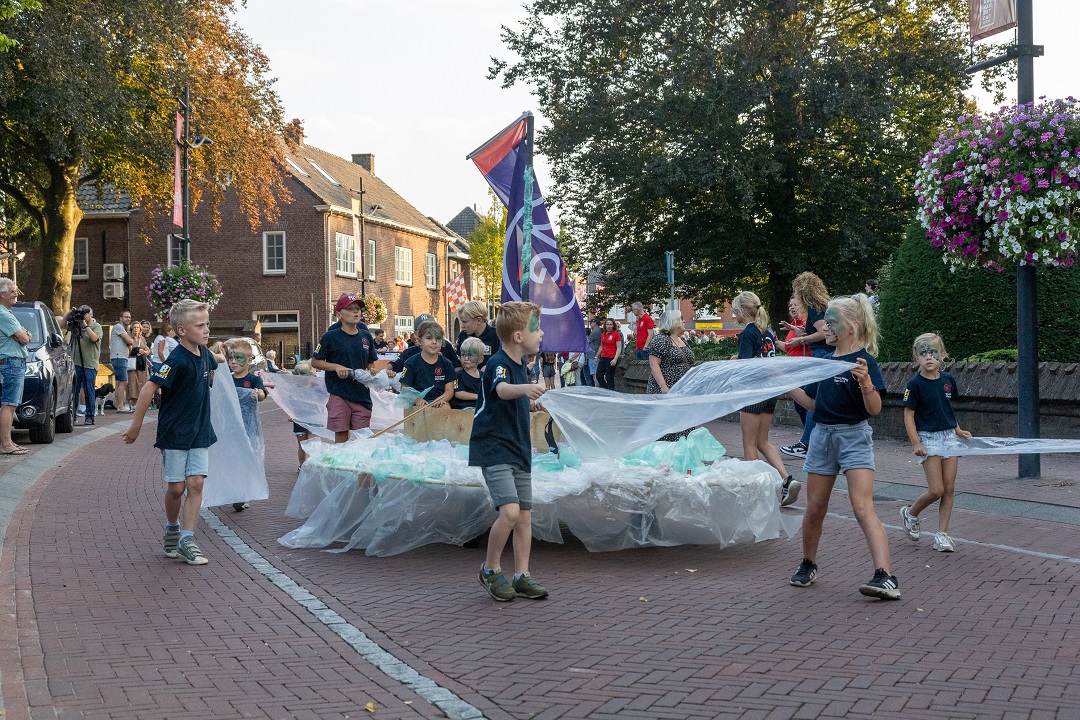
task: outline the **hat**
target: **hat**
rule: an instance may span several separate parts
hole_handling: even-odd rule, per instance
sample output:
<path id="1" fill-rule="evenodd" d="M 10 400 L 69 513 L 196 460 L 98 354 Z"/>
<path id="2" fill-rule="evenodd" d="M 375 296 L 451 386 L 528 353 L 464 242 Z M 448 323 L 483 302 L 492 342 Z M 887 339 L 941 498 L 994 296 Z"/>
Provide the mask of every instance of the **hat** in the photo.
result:
<path id="1" fill-rule="evenodd" d="M 434 315 L 426 314 L 421 314 L 414 319 L 414 330 L 419 329 L 420 325 L 424 323 L 424 322 L 435 321 Z"/>
<path id="2" fill-rule="evenodd" d="M 336 314 L 355 302 L 363 308 L 364 304 L 363 296 L 355 293 L 343 293 L 336 302 L 334 307 L 334 311 Z"/>

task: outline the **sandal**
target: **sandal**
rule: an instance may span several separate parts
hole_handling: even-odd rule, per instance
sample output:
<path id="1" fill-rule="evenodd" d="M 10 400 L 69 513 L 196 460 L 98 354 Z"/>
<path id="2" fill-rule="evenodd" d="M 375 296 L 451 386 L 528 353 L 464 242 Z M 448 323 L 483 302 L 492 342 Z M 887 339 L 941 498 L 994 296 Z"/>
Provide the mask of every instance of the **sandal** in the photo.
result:
<path id="1" fill-rule="evenodd" d="M 0 454 L 7 455 L 24 455 L 28 454 L 28 450 L 21 447 L 17 447 L 16 449 L 9 451 L 0 451 Z"/>

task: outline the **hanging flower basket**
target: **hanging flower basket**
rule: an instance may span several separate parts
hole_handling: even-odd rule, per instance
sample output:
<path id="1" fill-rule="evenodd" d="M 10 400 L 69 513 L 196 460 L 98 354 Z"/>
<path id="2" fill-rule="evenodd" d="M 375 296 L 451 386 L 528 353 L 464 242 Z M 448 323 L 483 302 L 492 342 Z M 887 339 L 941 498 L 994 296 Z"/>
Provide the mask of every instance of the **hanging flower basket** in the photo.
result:
<path id="1" fill-rule="evenodd" d="M 361 319 L 366 325 L 379 324 L 386 320 L 388 313 L 384 302 L 379 296 L 370 294 L 360 296 L 363 298 L 363 306 L 361 310 Z"/>
<path id="2" fill-rule="evenodd" d="M 206 303 L 213 311 L 223 294 L 220 284 L 214 275 L 203 267 L 185 262 L 178 266 L 157 266 L 151 273 L 151 281 L 144 289 L 157 317 L 161 318 L 167 316 L 170 308 L 178 301 L 184 299 L 191 299 Z"/>
<path id="3" fill-rule="evenodd" d="M 999 271 L 1014 264 L 1070 266 L 1077 261 L 1080 226 L 1080 103 L 1072 98 L 1002 108 L 996 113 L 958 117 L 957 126 L 944 132 L 923 159 L 914 184 L 919 206 L 918 216 L 931 243 L 945 253 L 945 262 L 952 267 L 988 267 Z"/>

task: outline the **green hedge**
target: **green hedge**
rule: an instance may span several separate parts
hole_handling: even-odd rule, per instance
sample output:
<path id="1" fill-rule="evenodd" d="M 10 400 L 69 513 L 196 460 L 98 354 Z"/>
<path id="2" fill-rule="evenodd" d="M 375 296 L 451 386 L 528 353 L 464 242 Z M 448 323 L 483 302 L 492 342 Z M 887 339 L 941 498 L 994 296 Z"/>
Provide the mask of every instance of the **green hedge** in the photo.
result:
<path id="1" fill-rule="evenodd" d="M 929 244 L 920 225 L 914 222 L 897 252 L 887 284 L 880 288 L 880 320 L 882 339 L 878 360 L 911 360 L 911 345 L 918 334 L 933 331 L 942 335 L 951 358 L 965 358 L 994 351 L 1015 351 L 1017 344 L 1016 327 L 1016 274 L 1014 269 L 999 273 L 985 269 L 950 272 L 943 262 L 941 252 Z M 1080 267 L 1069 268 L 1040 268 L 1037 272 L 1037 284 L 1040 361 L 1080 362 Z"/>

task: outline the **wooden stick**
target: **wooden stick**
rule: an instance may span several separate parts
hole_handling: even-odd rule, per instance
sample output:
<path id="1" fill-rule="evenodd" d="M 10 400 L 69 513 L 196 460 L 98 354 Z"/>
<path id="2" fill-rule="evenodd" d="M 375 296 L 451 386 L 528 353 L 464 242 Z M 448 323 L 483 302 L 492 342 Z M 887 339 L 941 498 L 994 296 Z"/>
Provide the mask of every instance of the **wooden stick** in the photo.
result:
<path id="1" fill-rule="evenodd" d="M 368 439 L 373 439 L 392 429 L 393 429 L 402 424 L 407 420 L 416 415 L 422 412 L 433 405 L 432 403 L 428 403 L 423 406 L 402 418 L 402 419 L 387 427 L 371 435 Z"/>

